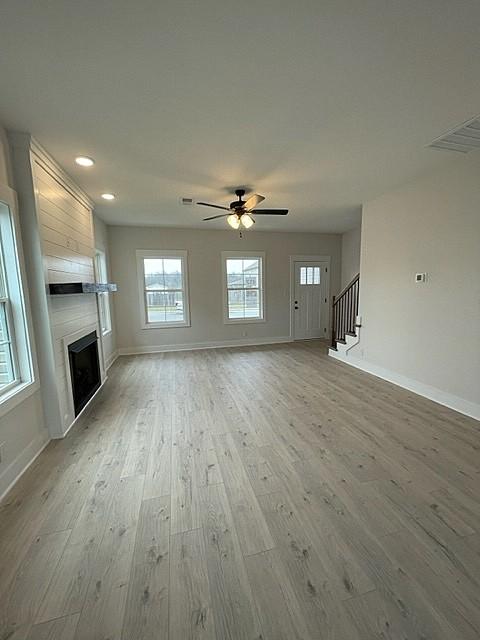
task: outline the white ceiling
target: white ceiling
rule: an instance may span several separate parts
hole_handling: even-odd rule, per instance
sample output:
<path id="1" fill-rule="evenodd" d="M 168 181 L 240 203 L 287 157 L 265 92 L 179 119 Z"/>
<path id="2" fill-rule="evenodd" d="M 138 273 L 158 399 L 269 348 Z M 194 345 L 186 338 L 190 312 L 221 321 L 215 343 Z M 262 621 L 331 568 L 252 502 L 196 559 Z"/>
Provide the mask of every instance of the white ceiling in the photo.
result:
<path id="1" fill-rule="evenodd" d="M 30 131 L 98 204 L 97 213 L 109 223 L 223 228 L 226 222 L 202 223 L 200 219 L 214 210 L 179 205 L 181 195 L 223 204 L 230 202 L 229 188 L 245 184 L 267 197 L 264 207 L 289 207 L 288 217 L 259 219 L 255 228 L 341 232 L 356 225 L 361 203 L 452 157 L 451 153 L 424 148 L 436 136 L 480 112 L 480 2 L 476 0 L 402 0 L 394 3 L 383 0 L 235 0 L 50 0 L 0 3 L 0 120 L 8 129 Z M 79 169 L 72 161 L 76 154 L 89 154 L 97 160 L 94 169 Z M 119 196 L 114 203 L 104 203 L 98 195 L 111 190 Z"/>

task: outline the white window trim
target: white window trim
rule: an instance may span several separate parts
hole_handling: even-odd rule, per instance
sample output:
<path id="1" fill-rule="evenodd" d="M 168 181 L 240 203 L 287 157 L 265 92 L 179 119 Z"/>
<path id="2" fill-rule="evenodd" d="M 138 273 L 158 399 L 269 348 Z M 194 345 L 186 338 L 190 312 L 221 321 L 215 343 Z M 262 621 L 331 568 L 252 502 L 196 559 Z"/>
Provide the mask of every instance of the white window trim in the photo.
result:
<path id="1" fill-rule="evenodd" d="M 8 207 L 10 214 L 10 221 L 11 241 L 14 247 L 16 271 L 18 275 L 18 284 L 16 296 L 15 312 L 10 308 L 12 328 L 11 340 L 14 347 L 14 356 L 16 363 L 18 379 L 6 387 L 0 395 L 0 417 L 6 414 L 40 388 L 36 373 L 36 364 L 34 353 L 30 310 L 26 282 L 23 253 L 15 192 L 5 185 L 0 183 L 0 202 Z"/>
<path id="2" fill-rule="evenodd" d="M 224 324 L 253 324 L 266 322 L 266 308 L 265 279 L 266 265 L 265 252 L 259 251 L 224 251 L 221 253 L 222 267 L 222 280 L 223 302 L 223 320 Z M 226 260 L 229 258 L 237 259 L 248 258 L 259 258 L 261 266 L 260 280 L 261 284 L 260 297 L 260 301 L 262 316 L 261 318 L 228 318 L 228 294 L 227 279 Z"/>
<path id="3" fill-rule="evenodd" d="M 191 327 L 190 318 L 189 289 L 188 274 L 188 252 L 184 250 L 160 250 L 136 250 L 137 266 L 137 276 L 139 300 L 140 318 L 141 329 L 154 329 Z M 147 313 L 144 289 L 145 289 L 144 264 L 144 258 L 171 258 L 173 257 L 182 258 L 182 273 L 184 297 L 184 320 L 173 322 L 162 322 L 152 323 L 147 321 Z"/>
<path id="4" fill-rule="evenodd" d="M 95 249 L 95 274 L 97 283 L 106 284 L 108 281 L 108 268 L 106 252 L 100 249 Z M 100 325 L 101 334 L 104 338 L 112 333 L 112 321 L 110 303 L 110 296 L 109 292 L 97 293 L 98 298 L 99 314 L 99 320 L 101 320 L 101 306 L 100 297 L 102 297 L 106 300 L 107 318 L 108 322 L 106 323 L 109 328 L 104 331 Z M 98 260 L 99 258 L 103 259 L 105 270 L 105 283 L 102 283 L 102 276 L 101 271 L 98 266 Z"/>

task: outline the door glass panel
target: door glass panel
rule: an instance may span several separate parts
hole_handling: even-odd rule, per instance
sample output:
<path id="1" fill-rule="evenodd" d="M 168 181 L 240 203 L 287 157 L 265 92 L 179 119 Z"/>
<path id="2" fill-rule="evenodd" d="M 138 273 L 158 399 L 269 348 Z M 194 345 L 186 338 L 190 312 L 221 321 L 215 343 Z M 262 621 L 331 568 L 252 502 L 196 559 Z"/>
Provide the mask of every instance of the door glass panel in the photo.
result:
<path id="1" fill-rule="evenodd" d="M 320 285 L 320 267 L 314 267 L 310 266 L 308 267 L 300 267 L 300 285 Z"/>

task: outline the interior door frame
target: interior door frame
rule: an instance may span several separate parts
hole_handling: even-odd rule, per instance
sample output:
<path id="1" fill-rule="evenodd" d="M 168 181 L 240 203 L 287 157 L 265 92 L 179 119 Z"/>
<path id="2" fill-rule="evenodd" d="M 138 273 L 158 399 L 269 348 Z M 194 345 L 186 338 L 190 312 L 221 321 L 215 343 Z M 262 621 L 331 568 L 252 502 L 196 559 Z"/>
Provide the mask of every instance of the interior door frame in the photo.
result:
<path id="1" fill-rule="evenodd" d="M 328 275 L 326 284 L 327 312 L 327 331 L 324 338 L 329 339 L 331 330 L 330 326 L 331 310 L 330 290 L 331 270 L 331 256 L 313 255 L 290 255 L 290 294 L 289 298 L 290 308 L 290 340 L 295 341 L 295 328 L 294 324 L 295 320 L 294 309 L 295 283 L 295 262 L 323 262 L 327 263 Z"/>

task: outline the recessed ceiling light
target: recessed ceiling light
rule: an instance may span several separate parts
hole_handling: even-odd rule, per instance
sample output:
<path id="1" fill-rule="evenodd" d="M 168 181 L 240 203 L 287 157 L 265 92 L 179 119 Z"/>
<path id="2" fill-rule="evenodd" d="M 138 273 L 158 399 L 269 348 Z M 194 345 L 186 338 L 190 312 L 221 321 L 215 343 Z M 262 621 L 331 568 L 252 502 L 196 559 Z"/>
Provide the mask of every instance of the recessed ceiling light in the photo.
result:
<path id="1" fill-rule="evenodd" d="M 104 193 L 100 196 L 104 199 L 107 200 L 113 200 L 115 199 L 115 195 L 111 193 Z"/>
<path id="2" fill-rule="evenodd" d="M 75 158 L 75 162 L 79 165 L 85 167 L 89 167 L 94 165 L 94 160 L 91 158 L 87 156 L 79 156 Z"/>

